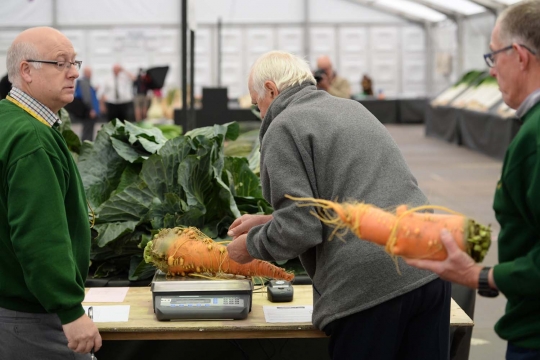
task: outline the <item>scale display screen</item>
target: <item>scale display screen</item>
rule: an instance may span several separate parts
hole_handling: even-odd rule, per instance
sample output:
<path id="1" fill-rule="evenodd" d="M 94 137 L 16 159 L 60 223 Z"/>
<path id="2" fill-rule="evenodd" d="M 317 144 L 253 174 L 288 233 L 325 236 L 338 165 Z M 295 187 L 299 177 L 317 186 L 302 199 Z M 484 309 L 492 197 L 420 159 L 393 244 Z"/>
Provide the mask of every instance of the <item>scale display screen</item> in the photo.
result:
<path id="1" fill-rule="evenodd" d="M 160 298 L 160 305 L 167 307 L 202 307 L 200 306 L 208 307 L 212 307 L 235 306 L 244 307 L 244 300 L 240 297 L 198 297 L 176 296 L 165 296 Z"/>
<path id="2" fill-rule="evenodd" d="M 173 298 L 171 301 L 171 303 L 210 303 L 211 301 L 211 299 L 203 299 L 191 298 L 187 299 L 181 298 Z"/>

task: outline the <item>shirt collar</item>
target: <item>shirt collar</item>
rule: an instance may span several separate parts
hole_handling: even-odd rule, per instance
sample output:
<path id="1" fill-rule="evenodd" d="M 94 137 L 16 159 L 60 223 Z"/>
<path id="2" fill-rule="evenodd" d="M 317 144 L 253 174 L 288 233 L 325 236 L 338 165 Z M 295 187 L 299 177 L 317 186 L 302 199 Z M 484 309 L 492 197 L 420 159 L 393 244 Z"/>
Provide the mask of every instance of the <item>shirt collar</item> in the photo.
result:
<path id="1" fill-rule="evenodd" d="M 13 86 L 10 92 L 10 96 L 19 102 L 23 104 L 32 110 L 39 115 L 45 120 L 52 126 L 62 124 L 60 119 L 54 112 L 44 105 L 23 91 Z"/>
<path id="2" fill-rule="evenodd" d="M 536 89 L 538 90 L 533 91 L 522 103 L 518 108 L 516 114 L 519 119 L 523 118 L 536 104 L 540 102 L 540 89 Z"/>

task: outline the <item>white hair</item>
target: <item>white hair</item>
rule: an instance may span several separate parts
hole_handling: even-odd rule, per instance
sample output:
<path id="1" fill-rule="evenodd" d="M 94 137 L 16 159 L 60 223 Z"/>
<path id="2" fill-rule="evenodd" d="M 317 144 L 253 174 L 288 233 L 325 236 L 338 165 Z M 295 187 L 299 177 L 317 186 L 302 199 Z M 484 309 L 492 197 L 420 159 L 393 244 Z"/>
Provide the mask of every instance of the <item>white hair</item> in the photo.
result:
<path id="1" fill-rule="evenodd" d="M 280 92 L 292 86 L 308 81 L 315 85 L 316 81 L 311 71 L 307 62 L 303 59 L 290 53 L 282 51 L 272 51 L 262 55 L 256 60 L 251 69 L 250 78 L 252 89 L 256 92 L 259 100 L 264 97 L 266 91 L 263 84 L 267 81 L 271 81 L 275 83 Z"/>
<path id="2" fill-rule="evenodd" d="M 8 73 L 8 79 L 14 86 L 19 87 L 21 86 L 21 78 L 19 73 L 20 63 L 25 60 L 34 59 L 39 59 L 39 53 L 34 44 L 26 42 L 18 42 L 12 44 L 9 48 L 7 52 L 6 64 Z M 41 68 L 41 63 L 30 63 L 33 67 L 37 69 Z"/>
<path id="3" fill-rule="evenodd" d="M 537 58 L 540 58 L 540 1 L 523 1 L 508 8 L 501 13 L 497 21 L 500 25 L 499 37 L 502 42 L 523 44 L 527 46 L 536 53 Z"/>

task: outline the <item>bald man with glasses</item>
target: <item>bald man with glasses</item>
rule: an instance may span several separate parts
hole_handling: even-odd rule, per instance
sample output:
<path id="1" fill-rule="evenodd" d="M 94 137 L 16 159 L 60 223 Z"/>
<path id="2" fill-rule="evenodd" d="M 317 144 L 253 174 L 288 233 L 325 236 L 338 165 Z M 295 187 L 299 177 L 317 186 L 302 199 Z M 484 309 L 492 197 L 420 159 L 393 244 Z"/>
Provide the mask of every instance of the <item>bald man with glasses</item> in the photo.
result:
<path id="1" fill-rule="evenodd" d="M 540 360 L 540 122 L 540 0 L 521 2 L 505 10 L 498 18 L 492 33 L 490 47 L 493 52 L 483 55 L 492 75 L 496 78 L 504 101 L 510 107 L 517 110 L 517 115 L 523 123 L 521 128 L 507 149 L 500 179 L 496 187 L 493 208 L 501 228 L 498 239 L 498 251 L 499 263 L 493 267 L 485 267 L 478 265 L 467 255 L 459 250 L 450 234 L 446 232 L 441 233 L 441 239 L 449 253 L 448 259 L 442 262 L 419 260 L 406 260 L 411 265 L 436 272 L 444 279 L 477 289 L 480 296 L 495 297 L 501 293 L 508 299 L 505 313 L 495 326 L 496 333 L 508 342 L 506 360 Z"/>
<path id="2" fill-rule="evenodd" d="M 75 84 L 81 64 L 70 41 L 61 33 L 53 28 L 40 27 L 26 30 L 19 34 L 8 49 L 6 61 L 9 79 L 13 86 L 8 96 L 0 102 L 0 359 L 90 359 L 89 351 L 100 349 L 102 342 L 97 328 L 82 307 L 90 259 L 90 228 L 86 198 L 79 172 L 65 141 L 57 128 L 61 121 L 58 116 L 59 110 L 74 99 Z"/>

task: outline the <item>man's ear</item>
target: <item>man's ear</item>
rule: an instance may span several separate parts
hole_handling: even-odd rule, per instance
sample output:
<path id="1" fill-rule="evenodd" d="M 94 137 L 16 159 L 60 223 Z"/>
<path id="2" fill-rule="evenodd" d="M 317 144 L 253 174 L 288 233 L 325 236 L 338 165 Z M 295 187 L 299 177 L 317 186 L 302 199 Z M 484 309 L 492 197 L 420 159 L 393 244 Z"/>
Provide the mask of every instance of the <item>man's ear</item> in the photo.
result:
<path id="1" fill-rule="evenodd" d="M 524 70 L 527 69 L 530 60 L 529 58 L 529 54 L 530 54 L 528 50 L 521 46 L 514 44 L 513 46 L 515 51 L 518 55 L 518 58 L 520 66 L 520 70 Z"/>
<path id="2" fill-rule="evenodd" d="M 27 83 L 31 83 L 32 81 L 31 66 L 26 62 L 21 62 L 19 69 L 20 75 L 23 81 Z"/>
<path id="3" fill-rule="evenodd" d="M 271 99 L 275 99 L 279 94 L 279 91 L 276 85 L 273 81 L 268 80 L 264 82 L 264 87 L 267 93 L 270 94 L 271 98 Z"/>

